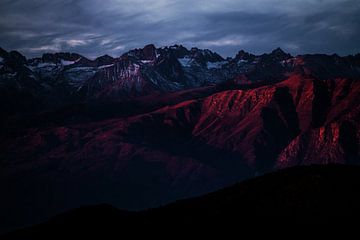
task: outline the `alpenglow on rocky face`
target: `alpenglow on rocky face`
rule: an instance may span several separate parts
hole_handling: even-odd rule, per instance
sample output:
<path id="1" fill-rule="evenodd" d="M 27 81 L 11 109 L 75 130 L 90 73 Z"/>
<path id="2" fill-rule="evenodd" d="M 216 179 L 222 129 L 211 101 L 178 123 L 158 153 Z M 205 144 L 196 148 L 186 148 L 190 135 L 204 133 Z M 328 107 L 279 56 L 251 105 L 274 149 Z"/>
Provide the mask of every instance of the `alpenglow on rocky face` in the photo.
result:
<path id="1" fill-rule="evenodd" d="M 14 49 L 19 50 L 29 57 L 38 56 L 45 52 L 54 52 L 65 51 L 77 52 L 88 57 L 93 57 L 106 53 L 113 56 L 118 56 L 127 50 L 153 43 L 159 46 L 182 44 L 188 47 L 196 46 L 200 48 L 208 48 L 219 53 L 224 57 L 233 56 L 240 48 L 257 54 L 267 52 L 279 46 L 292 54 L 305 53 L 337 53 L 341 55 L 353 54 L 359 52 L 360 29 L 360 2 L 356 0 L 295 0 L 291 1 L 283 0 L 226 0 L 222 1 L 210 0 L 78 0 L 56 0 L 52 1 L 40 0 L 2 0 L 0 4 L 0 32 L 0 46 L 6 49 Z"/>
<path id="2" fill-rule="evenodd" d="M 84 236 L 111 234 L 117 236 L 144 232 L 145 227 L 159 233 L 169 229 L 179 232 L 211 226 L 231 226 L 235 223 L 240 237 L 245 230 L 269 224 L 299 226 L 303 224 L 332 224 L 350 222 L 360 215 L 360 17 L 360 0 L 166 0 L 0 0 L 0 11 L 0 239 L 46 239 L 77 234 Z"/>

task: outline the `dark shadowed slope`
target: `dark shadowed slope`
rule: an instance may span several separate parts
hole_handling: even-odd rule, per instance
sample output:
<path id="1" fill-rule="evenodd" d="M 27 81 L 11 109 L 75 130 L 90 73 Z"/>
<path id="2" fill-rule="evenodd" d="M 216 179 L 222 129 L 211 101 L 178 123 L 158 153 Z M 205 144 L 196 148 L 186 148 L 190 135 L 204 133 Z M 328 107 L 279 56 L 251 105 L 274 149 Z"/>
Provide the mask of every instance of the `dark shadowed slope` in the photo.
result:
<path id="1" fill-rule="evenodd" d="M 285 225 L 298 226 L 304 224 L 328 224 L 335 225 L 352 224 L 360 214 L 360 167 L 339 165 L 315 166 L 299 167 L 283 170 L 237 184 L 233 186 L 201 197 L 180 201 L 158 208 L 137 213 L 121 211 L 108 205 L 103 205 L 82 208 L 62 214 L 43 224 L 12 233 L 7 237 L 43 238 L 57 236 L 69 236 L 75 234 L 80 234 L 85 237 L 95 234 L 120 236 L 125 233 L 137 234 L 147 229 L 160 233 L 165 229 L 174 229 L 178 231 L 184 231 L 194 228 L 209 226 L 226 226 L 236 225 L 239 231 L 247 230 L 248 225 L 255 228 L 263 226 L 281 226 Z"/>

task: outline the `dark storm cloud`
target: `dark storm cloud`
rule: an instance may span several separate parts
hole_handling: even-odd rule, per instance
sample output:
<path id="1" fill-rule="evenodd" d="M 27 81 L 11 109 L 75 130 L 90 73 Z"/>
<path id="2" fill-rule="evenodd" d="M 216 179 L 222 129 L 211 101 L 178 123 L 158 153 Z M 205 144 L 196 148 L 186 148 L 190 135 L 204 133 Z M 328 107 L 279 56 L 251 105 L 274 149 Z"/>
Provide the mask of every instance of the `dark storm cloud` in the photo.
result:
<path id="1" fill-rule="evenodd" d="M 294 54 L 318 52 L 327 53 L 351 54 L 360 51 L 359 43 L 360 39 L 360 0 L 295 0 L 291 1 L 283 0 L 225 0 L 221 1 L 209 0 L 103 0 L 55 0 L 51 1 L 39 0 L 1 0 L 0 7 L 0 46 L 7 49 L 17 49 L 29 56 L 36 56 L 44 52 L 67 51 L 74 51 L 92 57 L 107 53 L 116 56 L 129 49 L 142 46 L 148 43 L 154 43 L 159 46 L 169 45 L 179 43 L 189 47 L 195 46 L 215 50 L 225 56 L 233 56 L 240 48 L 255 53 L 267 52 L 274 48 L 279 46 Z"/>

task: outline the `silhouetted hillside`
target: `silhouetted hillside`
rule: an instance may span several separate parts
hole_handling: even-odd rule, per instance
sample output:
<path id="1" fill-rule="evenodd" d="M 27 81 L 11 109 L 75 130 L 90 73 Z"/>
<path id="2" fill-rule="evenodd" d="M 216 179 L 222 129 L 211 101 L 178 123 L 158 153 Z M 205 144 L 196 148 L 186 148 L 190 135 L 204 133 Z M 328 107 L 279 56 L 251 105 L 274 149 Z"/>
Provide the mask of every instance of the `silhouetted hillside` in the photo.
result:
<path id="1" fill-rule="evenodd" d="M 78 233 L 83 237 L 112 234 L 116 236 L 121 236 L 125 233 L 138 234 L 149 233 L 145 231 L 157 232 L 172 229 L 182 232 L 192 229 L 214 226 L 218 227 L 226 225 L 231 226 L 236 225 L 239 231 L 247 231 L 247 227 L 272 226 L 282 227 L 284 225 L 290 225 L 298 227 L 302 224 L 321 224 L 342 225 L 346 223 L 352 223 L 360 213 L 360 167 L 339 165 L 317 166 L 298 167 L 283 170 L 237 184 L 231 187 L 199 197 L 180 201 L 155 209 L 139 212 L 131 212 L 121 211 L 108 205 L 102 205 L 77 209 L 58 216 L 43 224 L 15 232 L 6 237 L 13 238 L 33 239 L 71 236 Z"/>

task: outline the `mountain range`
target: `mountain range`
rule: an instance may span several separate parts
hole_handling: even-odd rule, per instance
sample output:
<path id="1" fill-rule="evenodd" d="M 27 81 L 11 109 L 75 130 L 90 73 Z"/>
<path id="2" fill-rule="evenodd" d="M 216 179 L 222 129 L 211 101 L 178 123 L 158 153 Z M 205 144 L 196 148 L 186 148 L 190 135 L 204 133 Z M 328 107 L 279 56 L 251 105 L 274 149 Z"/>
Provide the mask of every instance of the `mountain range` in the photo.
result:
<path id="1" fill-rule="evenodd" d="M 188 49 L 180 45 L 158 48 L 153 45 L 148 45 L 141 49 L 134 49 L 116 58 L 105 55 L 92 60 L 75 53 L 48 53 L 39 58 L 27 59 L 18 52 L 0 49 L 0 110 L 2 114 L 0 125 L 0 188 L 4 194 L 0 199 L 0 226 L 2 231 L 42 221 L 63 211 L 91 204 L 107 203 L 123 209 L 133 210 L 154 207 L 182 198 L 200 195 L 235 183 L 239 181 L 279 169 L 301 165 L 338 163 L 347 164 L 359 164 L 360 114 L 360 54 L 347 56 L 317 54 L 292 56 L 279 48 L 267 54 L 255 55 L 240 50 L 234 58 L 224 58 L 212 51 L 195 48 Z"/>

